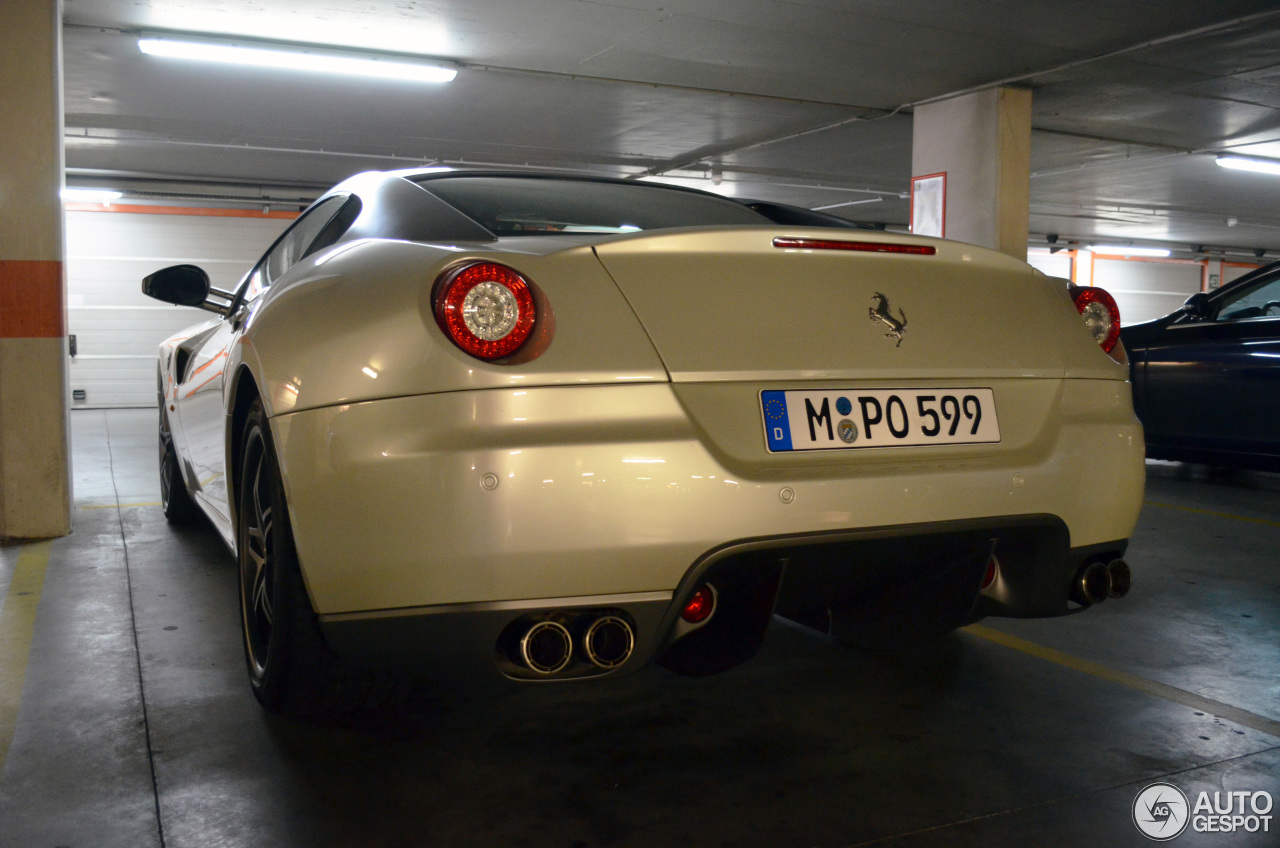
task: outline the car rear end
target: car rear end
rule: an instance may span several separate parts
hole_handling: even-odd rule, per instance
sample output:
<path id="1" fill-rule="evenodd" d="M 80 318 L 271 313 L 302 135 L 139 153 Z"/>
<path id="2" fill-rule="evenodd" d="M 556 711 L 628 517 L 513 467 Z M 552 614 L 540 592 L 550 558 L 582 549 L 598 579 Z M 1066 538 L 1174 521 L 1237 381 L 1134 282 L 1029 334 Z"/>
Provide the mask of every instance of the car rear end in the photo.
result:
<path id="1" fill-rule="evenodd" d="M 326 315 L 371 273 L 383 290 L 376 304 L 350 294 L 345 315 L 379 327 L 385 357 L 365 365 L 326 332 L 290 328 L 301 355 L 287 366 L 267 364 L 269 394 L 294 395 L 273 417 L 304 574 L 327 638 L 341 651 L 418 664 L 427 656 L 524 680 L 563 680 L 616 674 L 656 659 L 689 674 L 716 672 L 753 654 L 774 612 L 848 639 L 924 636 L 984 615 L 1044 616 L 1064 613 L 1083 569 L 1122 556 L 1143 498 L 1143 446 L 1120 348 L 1108 355 L 1087 330 L 1067 285 L 1006 257 L 973 246 L 904 236 L 777 227 L 716 227 L 575 237 L 509 238 L 492 245 L 389 245 L 376 274 L 355 261 L 362 247 L 334 259 L 312 292 Z M 461 268 L 490 265 L 482 280 L 502 284 L 506 271 L 527 283 L 538 317 L 519 350 L 486 360 L 452 334 L 444 303 Z M 341 372 L 346 383 L 310 376 Z"/>

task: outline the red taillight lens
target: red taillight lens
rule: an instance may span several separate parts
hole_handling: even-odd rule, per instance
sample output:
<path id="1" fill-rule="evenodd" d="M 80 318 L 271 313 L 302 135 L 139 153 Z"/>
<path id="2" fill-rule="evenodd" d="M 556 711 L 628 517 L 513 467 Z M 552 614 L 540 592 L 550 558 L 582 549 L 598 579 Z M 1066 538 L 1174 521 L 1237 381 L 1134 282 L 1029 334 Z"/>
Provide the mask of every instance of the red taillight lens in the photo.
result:
<path id="1" fill-rule="evenodd" d="M 530 285 L 525 278 L 513 270 L 497 263 L 481 262 L 450 271 L 438 284 L 435 307 L 437 321 L 446 335 L 465 352 L 482 359 L 493 360 L 507 356 L 518 350 L 528 338 L 536 322 L 536 309 Z"/>
<path id="2" fill-rule="evenodd" d="M 714 611 L 715 605 L 715 595 L 713 589 L 708 584 L 703 584 L 692 595 L 682 611 L 681 616 L 685 621 L 694 624 L 700 623 L 708 619 Z"/>
<path id="3" fill-rule="evenodd" d="M 1111 295 L 1101 288 L 1072 286 L 1070 292 L 1088 330 L 1106 353 L 1111 353 L 1119 338 L 1121 325 L 1119 309 Z"/>

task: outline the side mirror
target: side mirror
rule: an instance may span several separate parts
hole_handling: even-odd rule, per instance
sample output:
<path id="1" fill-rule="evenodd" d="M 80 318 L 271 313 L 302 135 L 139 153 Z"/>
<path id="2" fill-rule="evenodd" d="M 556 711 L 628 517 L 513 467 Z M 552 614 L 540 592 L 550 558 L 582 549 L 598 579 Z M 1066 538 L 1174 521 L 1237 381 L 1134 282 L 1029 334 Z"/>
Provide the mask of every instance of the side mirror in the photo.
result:
<path id="1" fill-rule="evenodd" d="M 204 270 L 194 265 L 185 264 L 168 267 L 153 273 L 142 280 L 142 292 L 148 296 L 164 302 L 185 306 L 203 307 L 211 291 L 210 279 Z"/>
<path id="2" fill-rule="evenodd" d="M 1197 292 L 1189 297 L 1181 307 L 1181 311 L 1195 319 L 1202 320 L 1208 317 L 1210 312 L 1208 295 L 1203 292 Z"/>

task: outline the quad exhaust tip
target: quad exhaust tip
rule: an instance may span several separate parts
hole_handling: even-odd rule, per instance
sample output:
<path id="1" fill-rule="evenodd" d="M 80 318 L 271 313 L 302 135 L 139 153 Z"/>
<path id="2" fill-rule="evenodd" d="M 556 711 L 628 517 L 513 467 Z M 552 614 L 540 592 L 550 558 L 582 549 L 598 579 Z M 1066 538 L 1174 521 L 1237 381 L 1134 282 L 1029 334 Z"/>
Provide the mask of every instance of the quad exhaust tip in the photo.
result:
<path id="1" fill-rule="evenodd" d="M 592 622 L 583 635 L 583 647 L 587 657 L 596 667 L 603 669 L 612 669 L 620 666 L 628 660 L 634 650 L 635 640 L 634 632 L 630 624 L 619 616 L 605 615 Z"/>
<path id="2" fill-rule="evenodd" d="M 575 659 L 581 664 L 584 659 L 596 668 L 605 671 L 620 667 L 632 656 L 636 643 L 636 636 L 633 626 L 623 615 L 612 613 L 596 614 L 582 617 L 576 621 L 572 618 L 557 620 L 547 619 L 534 622 L 525 627 L 512 658 L 526 669 L 541 677 L 555 676 L 566 670 Z M 574 632 L 581 638 L 575 644 Z"/>
<path id="3" fill-rule="evenodd" d="M 1122 559 L 1114 559 L 1106 567 L 1110 580 L 1108 596 L 1112 598 L 1122 598 L 1128 593 L 1131 587 L 1131 573 L 1128 565 Z"/>
<path id="4" fill-rule="evenodd" d="M 1078 574 L 1076 585 L 1078 600 L 1085 605 L 1099 604 L 1106 600 L 1109 595 L 1111 586 L 1111 579 L 1105 565 L 1099 562 L 1094 562 L 1085 566 Z"/>
<path id="5" fill-rule="evenodd" d="M 573 640 L 568 630 L 556 621 L 544 620 L 534 624 L 526 631 L 519 644 L 520 657 L 526 667 L 540 675 L 553 675 L 565 668 L 569 663 L 572 656 Z"/>
<path id="6" fill-rule="evenodd" d="M 1082 566 L 1073 580 L 1070 596 L 1071 600 L 1085 606 L 1100 604 L 1108 598 L 1122 598 L 1129 592 L 1131 585 L 1131 573 L 1127 563 L 1120 559 L 1115 559 L 1106 564 L 1095 561 Z"/>

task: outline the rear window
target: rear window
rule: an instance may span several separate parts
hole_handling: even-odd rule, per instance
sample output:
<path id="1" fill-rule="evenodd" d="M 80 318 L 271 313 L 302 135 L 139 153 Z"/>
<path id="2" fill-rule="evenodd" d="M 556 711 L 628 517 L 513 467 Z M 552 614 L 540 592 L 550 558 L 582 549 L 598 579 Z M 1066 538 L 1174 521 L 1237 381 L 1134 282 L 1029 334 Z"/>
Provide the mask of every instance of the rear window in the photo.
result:
<path id="1" fill-rule="evenodd" d="M 769 223 L 764 217 L 732 201 L 688 191 L 638 184 L 545 178 L 468 177 L 436 178 L 422 180 L 418 184 L 497 235 L 515 235 L 616 233 L 665 228 L 735 225 L 758 226 Z"/>

